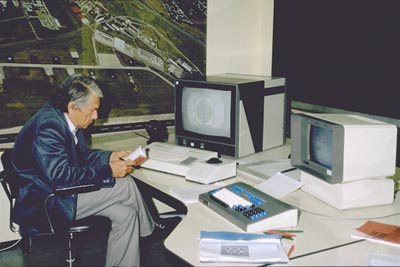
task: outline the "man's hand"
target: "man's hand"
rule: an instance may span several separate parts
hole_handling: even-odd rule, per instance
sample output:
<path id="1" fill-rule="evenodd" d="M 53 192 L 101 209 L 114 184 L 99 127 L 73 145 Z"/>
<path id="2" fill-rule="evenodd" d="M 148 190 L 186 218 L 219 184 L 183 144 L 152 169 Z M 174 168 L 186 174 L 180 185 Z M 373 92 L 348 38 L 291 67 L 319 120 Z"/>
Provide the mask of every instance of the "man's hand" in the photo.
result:
<path id="1" fill-rule="evenodd" d="M 114 161 L 115 161 L 119 160 L 128 155 L 133 152 L 131 151 L 133 150 L 126 149 L 128 150 L 124 150 L 116 151 L 112 152 L 112 153 L 110 157 L 110 163 Z"/>
<path id="2" fill-rule="evenodd" d="M 130 173 L 133 169 L 133 167 L 137 165 L 135 161 L 124 160 L 118 159 L 119 160 L 112 161 L 110 162 L 110 166 L 112 170 L 113 175 L 115 178 L 119 178 L 124 177 Z"/>

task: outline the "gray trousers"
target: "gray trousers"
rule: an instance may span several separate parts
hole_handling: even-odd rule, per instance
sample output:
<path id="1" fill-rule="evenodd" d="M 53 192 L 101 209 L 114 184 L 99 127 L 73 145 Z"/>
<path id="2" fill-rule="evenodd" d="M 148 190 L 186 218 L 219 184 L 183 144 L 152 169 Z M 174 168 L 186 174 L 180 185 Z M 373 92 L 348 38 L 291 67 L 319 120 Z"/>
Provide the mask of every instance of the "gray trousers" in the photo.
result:
<path id="1" fill-rule="evenodd" d="M 140 266 L 140 249 L 139 244 L 140 236 L 147 236 L 151 234 L 154 228 L 155 224 L 132 177 L 117 178 L 114 188 L 102 188 L 101 190 L 78 195 L 76 219 L 80 219 L 93 215 L 99 215 L 107 217 L 111 220 L 112 228 L 109 234 L 106 259 L 106 266 L 116 266 L 133 267 Z"/>

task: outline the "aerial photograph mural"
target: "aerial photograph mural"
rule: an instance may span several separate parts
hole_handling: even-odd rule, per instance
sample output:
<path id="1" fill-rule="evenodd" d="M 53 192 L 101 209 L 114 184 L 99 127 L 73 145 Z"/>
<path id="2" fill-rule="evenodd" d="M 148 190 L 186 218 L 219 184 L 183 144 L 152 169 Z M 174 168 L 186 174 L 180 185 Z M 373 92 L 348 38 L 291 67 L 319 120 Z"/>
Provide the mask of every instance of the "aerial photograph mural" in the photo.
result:
<path id="1" fill-rule="evenodd" d="M 104 95 L 99 112 L 100 119 L 95 124 L 110 124 L 114 121 L 123 122 L 137 121 L 137 117 L 174 113 L 173 89 L 175 80 L 181 78 L 201 78 L 205 76 L 206 56 L 206 0 L 187 1 L 183 0 L 80 0 L 75 1 L 61 0 L 0 0 L 0 136 L 16 132 L 52 95 L 56 85 L 69 75 L 79 73 L 92 76 L 103 90 Z"/>

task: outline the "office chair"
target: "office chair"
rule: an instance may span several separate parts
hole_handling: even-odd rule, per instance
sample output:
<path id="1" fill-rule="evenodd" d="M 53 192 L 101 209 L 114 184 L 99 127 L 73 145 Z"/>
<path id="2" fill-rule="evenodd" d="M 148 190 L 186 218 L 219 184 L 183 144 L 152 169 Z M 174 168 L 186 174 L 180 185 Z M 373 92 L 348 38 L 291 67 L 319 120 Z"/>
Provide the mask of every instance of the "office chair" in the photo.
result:
<path id="1" fill-rule="evenodd" d="M 76 261 L 75 248 L 75 234 L 85 232 L 96 229 L 106 230 L 110 230 L 111 226 L 110 220 L 108 218 L 101 216 L 91 216 L 84 219 L 76 220 L 73 224 L 64 234 L 67 240 L 67 249 L 66 261 L 69 267 L 72 267 Z M 3 166 L 3 170 L 0 174 L 0 180 L 2 184 L 10 203 L 10 228 L 13 232 L 17 232 L 18 230 L 13 220 L 13 210 L 15 201 L 18 194 L 18 183 L 17 176 L 11 164 L 11 159 L 12 149 L 8 149 L 2 154 L 1 159 Z M 45 214 L 48 224 L 49 232 L 41 232 L 37 234 L 38 236 L 55 234 L 52 222 L 46 208 L 47 206 L 47 202 L 52 198 L 58 196 L 63 196 L 88 192 L 99 190 L 99 186 L 92 184 L 88 185 L 83 185 L 57 189 L 46 197 L 43 203 L 45 210 Z M 32 251 L 32 238 L 22 236 L 21 244 L 21 248 L 25 256 Z"/>

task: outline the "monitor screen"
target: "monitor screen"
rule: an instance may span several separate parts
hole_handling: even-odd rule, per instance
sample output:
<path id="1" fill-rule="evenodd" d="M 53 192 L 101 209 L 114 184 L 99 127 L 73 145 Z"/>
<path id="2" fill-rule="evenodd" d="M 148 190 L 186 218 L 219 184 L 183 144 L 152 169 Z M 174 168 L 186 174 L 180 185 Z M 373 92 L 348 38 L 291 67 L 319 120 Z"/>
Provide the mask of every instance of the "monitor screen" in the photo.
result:
<path id="1" fill-rule="evenodd" d="M 396 126 L 362 116 L 349 114 L 291 114 L 291 164 L 303 171 L 308 173 L 331 184 L 340 183 L 345 183 L 365 179 L 390 176 L 394 174 L 395 166 L 397 131 Z"/>
<path id="2" fill-rule="evenodd" d="M 175 84 L 175 143 L 179 145 L 203 149 L 212 151 L 216 151 L 221 154 L 233 156 L 237 153 L 237 143 L 236 139 L 237 135 L 238 97 L 239 96 L 237 84 L 233 84 L 203 80 L 177 80 Z"/>
<path id="3" fill-rule="evenodd" d="M 261 76 L 257 78 L 235 74 L 210 75 L 204 80 L 191 80 L 179 79 L 175 81 L 174 95 L 175 113 L 175 144 L 190 147 L 203 149 L 217 152 L 221 155 L 225 155 L 237 158 L 283 144 L 285 129 L 285 80 L 281 78 L 260 80 Z"/>
<path id="4" fill-rule="evenodd" d="M 204 88 L 186 87 L 182 87 L 182 94 L 181 106 L 182 114 L 182 126 L 183 130 L 204 135 L 209 135 L 219 137 L 231 138 L 231 101 L 232 93 L 228 90 L 217 90 Z"/>
<path id="5" fill-rule="evenodd" d="M 314 125 L 310 125 L 309 150 L 309 156 L 311 161 L 317 164 L 321 165 L 330 170 L 332 170 L 332 151 L 333 153 L 332 146 L 333 134 L 332 129 L 329 129 Z"/>

